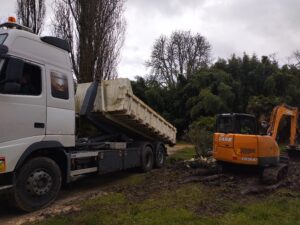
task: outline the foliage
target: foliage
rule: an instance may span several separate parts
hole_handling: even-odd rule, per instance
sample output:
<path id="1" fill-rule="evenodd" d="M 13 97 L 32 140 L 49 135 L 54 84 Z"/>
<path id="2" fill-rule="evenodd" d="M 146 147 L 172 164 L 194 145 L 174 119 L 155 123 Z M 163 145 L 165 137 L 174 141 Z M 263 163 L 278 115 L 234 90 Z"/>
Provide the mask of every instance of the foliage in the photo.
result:
<path id="1" fill-rule="evenodd" d="M 177 127 L 179 138 L 188 133 L 189 128 L 192 129 L 191 133 L 204 132 L 200 129 L 203 124 L 196 128 L 192 124 L 207 117 L 213 117 L 220 113 L 232 112 L 249 113 L 253 114 L 260 120 L 268 120 L 273 107 L 278 104 L 285 103 L 296 107 L 300 107 L 300 70 L 293 64 L 280 66 L 278 62 L 272 58 L 264 56 L 259 59 L 256 55 L 249 55 L 245 53 L 241 58 L 234 55 L 227 59 L 219 59 L 214 63 L 206 67 L 200 67 L 188 76 L 180 76 L 175 85 L 169 85 L 161 84 L 161 80 L 155 76 L 149 76 L 145 78 L 138 77 L 133 83 L 134 93 L 161 114 L 168 120 Z"/>
<path id="2" fill-rule="evenodd" d="M 214 126 L 215 122 L 215 118 L 213 117 L 203 117 L 198 120 L 194 122 L 190 125 L 188 133 L 188 137 L 191 143 L 195 145 L 195 149 L 198 156 L 206 156 L 211 149 L 212 145 L 213 135 Z"/>

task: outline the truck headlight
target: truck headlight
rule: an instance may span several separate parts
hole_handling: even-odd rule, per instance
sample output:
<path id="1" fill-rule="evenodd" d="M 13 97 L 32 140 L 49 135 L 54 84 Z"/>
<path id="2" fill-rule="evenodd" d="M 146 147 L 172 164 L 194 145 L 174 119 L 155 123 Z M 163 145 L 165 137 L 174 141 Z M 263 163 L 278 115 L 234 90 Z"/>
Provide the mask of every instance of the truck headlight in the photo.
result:
<path id="1" fill-rule="evenodd" d="M 0 157 L 0 172 L 5 172 L 6 170 L 6 164 L 5 157 Z"/>

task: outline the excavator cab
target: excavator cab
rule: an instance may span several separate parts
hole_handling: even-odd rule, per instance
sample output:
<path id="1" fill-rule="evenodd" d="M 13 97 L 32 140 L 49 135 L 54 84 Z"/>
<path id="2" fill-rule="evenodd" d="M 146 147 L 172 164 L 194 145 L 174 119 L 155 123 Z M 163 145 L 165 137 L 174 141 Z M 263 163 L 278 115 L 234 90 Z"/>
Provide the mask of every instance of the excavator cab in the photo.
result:
<path id="1" fill-rule="evenodd" d="M 258 165 L 258 137 L 257 124 L 255 116 L 249 114 L 231 113 L 229 114 L 221 114 L 217 116 L 214 138 L 213 154 L 215 159 L 218 161 L 227 162 L 237 164 L 254 165 Z"/>

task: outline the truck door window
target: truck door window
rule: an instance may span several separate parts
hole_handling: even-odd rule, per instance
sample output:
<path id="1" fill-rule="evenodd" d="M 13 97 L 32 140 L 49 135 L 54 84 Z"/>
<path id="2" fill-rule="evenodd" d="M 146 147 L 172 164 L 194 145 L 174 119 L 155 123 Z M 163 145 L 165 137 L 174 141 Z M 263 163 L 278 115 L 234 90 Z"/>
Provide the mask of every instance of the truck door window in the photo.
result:
<path id="1" fill-rule="evenodd" d="M 42 90 L 41 69 L 40 67 L 25 62 L 23 70 L 23 74 L 20 80 L 19 79 L 20 87 L 20 91 L 14 94 L 17 95 L 26 95 L 37 96 L 41 94 Z M 6 81 L 6 72 L 8 61 L 8 59 L 0 59 L 0 93 L 5 94 L 3 90 L 4 85 Z"/>
<path id="2" fill-rule="evenodd" d="M 60 73 L 55 72 L 51 72 L 51 92 L 53 97 L 66 100 L 69 99 L 69 95 L 68 82 L 67 76 Z"/>
<path id="3" fill-rule="evenodd" d="M 20 81 L 21 87 L 20 94 L 23 95 L 34 95 L 36 96 L 41 94 L 41 71 L 40 67 L 36 66 L 31 64 L 25 63 L 23 73 L 23 75 Z"/>

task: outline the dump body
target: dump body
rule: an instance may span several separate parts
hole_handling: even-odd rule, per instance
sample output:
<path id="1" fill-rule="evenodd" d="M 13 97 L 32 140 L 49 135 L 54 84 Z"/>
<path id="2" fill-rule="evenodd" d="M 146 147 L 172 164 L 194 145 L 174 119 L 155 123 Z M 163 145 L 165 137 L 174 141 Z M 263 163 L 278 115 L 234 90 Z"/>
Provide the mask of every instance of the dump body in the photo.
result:
<path id="1" fill-rule="evenodd" d="M 176 142 L 176 128 L 173 126 L 146 104 L 133 94 L 131 84 L 129 79 L 124 79 L 119 79 L 102 81 L 99 85 L 92 113 L 96 113 L 118 125 L 130 133 L 140 137 L 145 140 L 154 141 L 160 140 L 173 146 Z M 76 113 L 79 113 L 86 93 L 91 83 L 78 84 L 76 95 Z"/>

